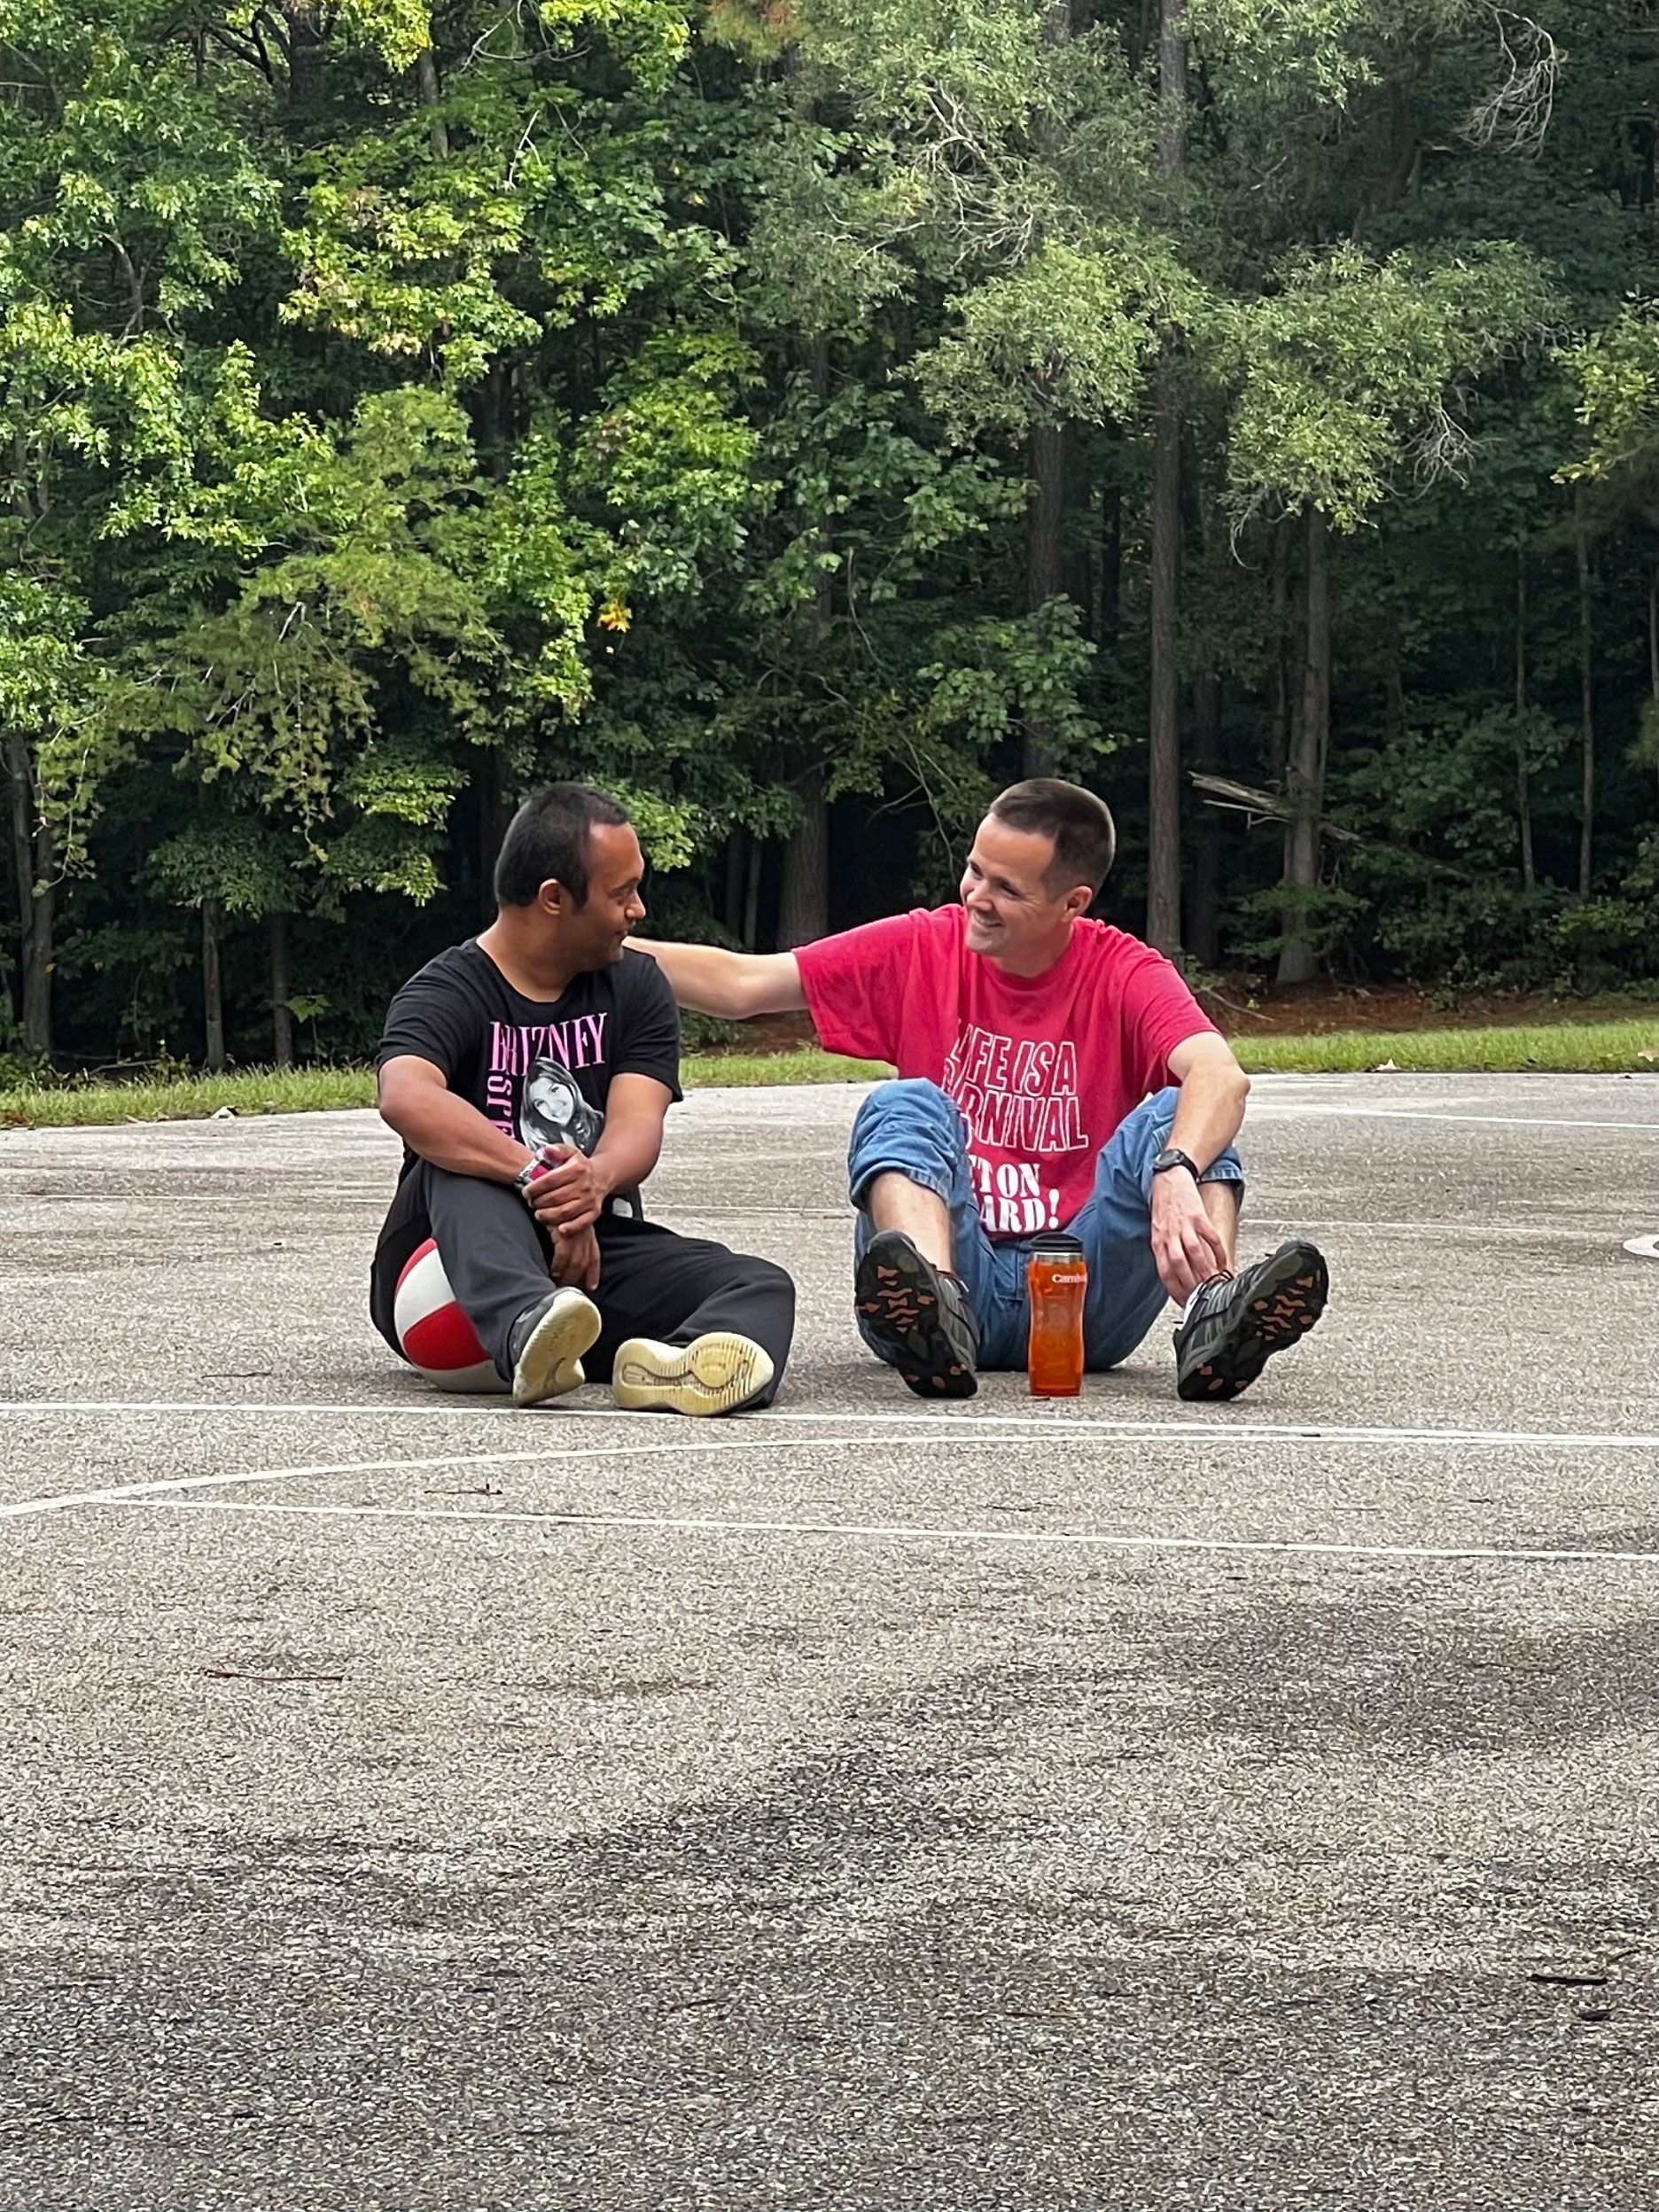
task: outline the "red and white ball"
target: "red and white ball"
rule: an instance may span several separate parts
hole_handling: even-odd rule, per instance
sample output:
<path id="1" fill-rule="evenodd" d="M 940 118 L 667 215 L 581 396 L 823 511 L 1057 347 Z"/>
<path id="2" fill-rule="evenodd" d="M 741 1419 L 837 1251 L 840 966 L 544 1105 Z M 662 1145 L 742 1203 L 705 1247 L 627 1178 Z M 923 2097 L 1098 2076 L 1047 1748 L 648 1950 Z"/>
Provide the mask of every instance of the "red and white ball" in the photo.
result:
<path id="1" fill-rule="evenodd" d="M 398 1342 L 408 1360 L 439 1390 L 466 1394 L 504 1394 L 508 1388 L 485 1350 L 468 1316 L 456 1300 L 434 1240 L 428 1239 L 414 1251 L 399 1276 L 394 1296 L 393 1323 Z"/>

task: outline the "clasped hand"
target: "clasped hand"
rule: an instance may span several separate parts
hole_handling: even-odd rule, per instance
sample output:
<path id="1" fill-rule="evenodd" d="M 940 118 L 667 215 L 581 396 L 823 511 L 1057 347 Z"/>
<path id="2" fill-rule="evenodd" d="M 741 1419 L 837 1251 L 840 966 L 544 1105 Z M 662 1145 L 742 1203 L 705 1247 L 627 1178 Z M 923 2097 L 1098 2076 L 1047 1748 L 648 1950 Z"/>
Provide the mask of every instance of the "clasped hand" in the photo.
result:
<path id="1" fill-rule="evenodd" d="M 549 1271 L 552 1281 L 560 1287 L 572 1285 L 590 1293 L 598 1286 L 601 1266 L 601 1256 L 596 1233 L 591 1227 L 569 1235 L 556 1231 L 553 1237 L 553 1255 Z"/>
<path id="2" fill-rule="evenodd" d="M 549 1233 L 570 1235 L 591 1228 L 598 1218 L 606 1192 L 604 1184 L 592 1160 L 574 1146 L 561 1144 L 544 1147 L 539 1156 L 546 1168 L 529 1186 L 528 1204 L 540 1225 Z"/>
<path id="3" fill-rule="evenodd" d="M 1151 1243 L 1158 1274 L 1171 1297 L 1183 1304 L 1201 1283 L 1228 1270 L 1229 1265 L 1224 1239 L 1205 1211 L 1197 1185 L 1185 1170 L 1176 1166 L 1153 1178 L 1151 1202 Z"/>
<path id="4" fill-rule="evenodd" d="M 553 1242 L 550 1279 L 560 1287 L 572 1285 L 591 1292 L 598 1286 L 602 1259 L 595 1228 L 605 1194 L 591 1161 L 574 1146 L 545 1146 L 539 1156 L 545 1168 L 530 1184 L 526 1196 L 531 1212 Z"/>

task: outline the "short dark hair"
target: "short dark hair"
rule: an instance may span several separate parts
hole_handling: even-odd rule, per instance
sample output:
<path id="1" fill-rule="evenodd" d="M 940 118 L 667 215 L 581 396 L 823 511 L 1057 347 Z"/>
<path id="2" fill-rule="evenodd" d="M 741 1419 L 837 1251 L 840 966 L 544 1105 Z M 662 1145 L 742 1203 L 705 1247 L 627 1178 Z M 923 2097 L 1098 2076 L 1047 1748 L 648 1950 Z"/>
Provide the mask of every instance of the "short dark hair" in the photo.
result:
<path id="1" fill-rule="evenodd" d="M 1109 808 L 1098 796 L 1075 784 L 1052 778 L 1033 778 L 1008 788 L 991 803 L 990 814 L 1013 830 L 1050 836 L 1054 844 L 1054 860 L 1044 878 L 1048 888 L 1054 892 L 1086 882 L 1097 893 L 1111 868 L 1115 855 L 1115 826 Z"/>
<path id="2" fill-rule="evenodd" d="M 524 907 L 534 903 L 542 883 L 556 879 L 571 895 L 578 907 L 586 904 L 588 888 L 588 845 L 595 826 L 626 826 L 631 818 L 618 800 L 588 787 L 565 783 L 546 786 L 530 795 L 518 809 L 506 832 L 495 867 L 495 891 L 498 906 Z"/>

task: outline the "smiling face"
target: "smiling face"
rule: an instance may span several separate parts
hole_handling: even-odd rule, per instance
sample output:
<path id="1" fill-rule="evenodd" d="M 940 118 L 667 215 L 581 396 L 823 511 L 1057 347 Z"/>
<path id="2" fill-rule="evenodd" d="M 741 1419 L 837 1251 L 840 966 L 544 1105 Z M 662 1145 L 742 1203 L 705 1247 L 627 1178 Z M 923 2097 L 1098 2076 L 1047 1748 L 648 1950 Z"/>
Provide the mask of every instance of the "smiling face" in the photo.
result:
<path id="1" fill-rule="evenodd" d="M 565 886 L 551 883 L 543 886 L 541 899 L 558 916 L 560 955 L 572 961 L 573 972 L 590 971 L 614 964 L 623 957 L 626 937 L 647 912 L 641 893 L 645 862 L 633 826 L 596 824 L 589 830 L 585 855 L 588 877 L 586 900 L 575 906 Z"/>
<path id="2" fill-rule="evenodd" d="M 1039 975 L 1064 955 L 1075 919 L 1087 909 L 1094 893 L 1089 884 L 1054 884 L 1055 845 L 1048 834 L 1015 829 L 992 814 L 980 823 L 964 870 L 960 894 L 967 915 L 967 948 L 1017 975 Z"/>

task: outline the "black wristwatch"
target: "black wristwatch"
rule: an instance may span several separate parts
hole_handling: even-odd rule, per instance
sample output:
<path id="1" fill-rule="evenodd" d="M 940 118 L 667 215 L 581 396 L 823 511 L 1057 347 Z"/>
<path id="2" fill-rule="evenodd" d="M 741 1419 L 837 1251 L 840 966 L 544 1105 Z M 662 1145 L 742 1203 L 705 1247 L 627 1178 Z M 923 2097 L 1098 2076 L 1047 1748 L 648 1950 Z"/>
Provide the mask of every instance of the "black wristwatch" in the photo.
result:
<path id="1" fill-rule="evenodd" d="M 1152 1164 L 1152 1172 L 1154 1176 L 1177 1167 L 1186 1168 L 1196 1183 L 1199 1180 L 1199 1171 L 1192 1159 L 1182 1150 L 1171 1147 L 1163 1150 Z"/>

